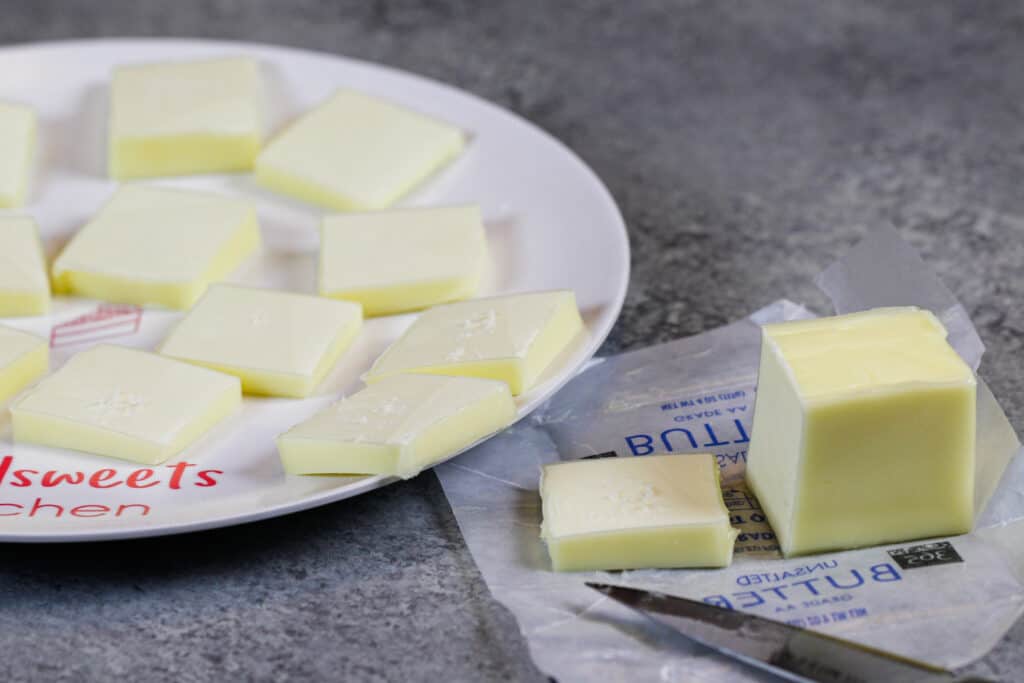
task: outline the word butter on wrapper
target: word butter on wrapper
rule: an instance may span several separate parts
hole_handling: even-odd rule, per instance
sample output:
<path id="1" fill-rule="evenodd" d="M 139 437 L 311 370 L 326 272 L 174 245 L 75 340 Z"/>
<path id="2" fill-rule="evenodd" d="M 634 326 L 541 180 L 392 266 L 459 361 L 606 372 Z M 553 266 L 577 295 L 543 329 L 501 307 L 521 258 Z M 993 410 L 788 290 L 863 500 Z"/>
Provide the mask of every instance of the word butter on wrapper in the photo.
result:
<path id="1" fill-rule="evenodd" d="M 730 525 L 729 514 L 722 497 L 717 461 L 710 453 L 684 456 L 661 455 L 638 458 L 608 458 L 549 464 L 544 467 L 540 487 L 543 509 L 542 537 L 546 540 L 554 569 L 560 571 L 645 568 L 721 567 L 730 565 L 737 533 Z"/>
<path id="2" fill-rule="evenodd" d="M 757 398 L 746 476 L 779 539 L 783 554 L 793 555 L 968 532 L 973 525 L 974 503 L 976 381 L 971 370 L 946 341 L 946 330 L 931 312 L 908 307 L 880 309 L 814 320 L 798 321 L 764 326 Z"/>

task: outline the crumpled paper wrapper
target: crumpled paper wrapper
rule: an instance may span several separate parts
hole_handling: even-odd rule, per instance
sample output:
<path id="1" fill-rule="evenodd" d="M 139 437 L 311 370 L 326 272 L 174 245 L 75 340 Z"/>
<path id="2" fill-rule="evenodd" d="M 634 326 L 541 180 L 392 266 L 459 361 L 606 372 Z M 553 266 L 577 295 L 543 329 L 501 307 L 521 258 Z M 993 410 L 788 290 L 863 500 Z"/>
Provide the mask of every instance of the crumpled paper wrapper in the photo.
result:
<path id="1" fill-rule="evenodd" d="M 560 681 L 615 681 L 776 680 L 765 674 L 722 657 L 584 587 L 584 581 L 618 583 L 689 597 L 814 629 L 945 667 L 960 666 L 986 653 L 1024 612 L 1024 458 L 1014 457 L 1021 449 L 1017 436 L 983 380 L 978 383 L 977 500 L 980 514 L 976 530 L 966 535 L 789 559 L 780 557 L 772 529 L 742 483 L 756 386 L 761 324 L 809 317 L 814 314 L 789 301 L 779 301 L 736 323 L 688 338 L 593 362 L 529 419 L 436 470 L 470 549 L 492 593 L 516 615 L 538 667 Z M 720 570 L 655 570 L 553 573 L 540 536 L 541 504 L 537 491 L 541 464 L 610 452 L 623 457 L 653 453 L 713 452 L 722 468 L 723 492 L 739 535 L 733 566 Z M 951 344 L 975 370 L 985 349 L 964 308 L 895 231 L 884 229 L 871 234 L 816 279 L 841 314 L 880 306 L 915 305 L 935 311 L 949 331 Z"/>

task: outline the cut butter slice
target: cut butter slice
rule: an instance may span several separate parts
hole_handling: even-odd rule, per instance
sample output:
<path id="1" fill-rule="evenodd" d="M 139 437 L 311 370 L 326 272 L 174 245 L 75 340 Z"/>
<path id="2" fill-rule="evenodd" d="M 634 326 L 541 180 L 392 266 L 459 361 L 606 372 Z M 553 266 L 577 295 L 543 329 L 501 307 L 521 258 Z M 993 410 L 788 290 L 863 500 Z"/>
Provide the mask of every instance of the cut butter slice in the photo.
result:
<path id="1" fill-rule="evenodd" d="M 115 70 L 111 87 L 108 166 L 111 177 L 118 179 L 251 170 L 260 148 L 262 136 L 262 86 L 258 62 L 247 58 L 224 58 L 207 60 L 122 66 Z"/>
<path id="2" fill-rule="evenodd" d="M 787 556 L 967 532 L 972 528 L 975 460 L 975 379 L 971 370 L 947 342 L 945 329 L 932 313 L 911 307 L 881 309 L 834 317 L 764 326 L 758 386 L 746 478 L 765 512 Z"/>
<path id="3" fill-rule="evenodd" d="M 0 402 L 6 401 L 47 372 L 49 363 L 49 345 L 47 340 L 23 331 L 0 325 Z"/>
<path id="4" fill-rule="evenodd" d="M 322 296 L 360 302 L 367 316 L 385 315 L 417 310 L 434 305 L 470 298 L 477 294 L 486 259 L 486 239 L 479 208 L 475 206 L 457 206 L 336 215 L 326 217 L 322 223 L 319 269 L 319 289 Z"/>
<path id="5" fill-rule="evenodd" d="M 0 317 L 39 315 L 48 312 L 50 301 L 50 286 L 44 254 L 35 223 L 31 218 L 20 216 L 0 217 Z"/>
<path id="6" fill-rule="evenodd" d="M 546 542 L 555 571 L 605 570 L 655 568 L 724 567 L 731 563 L 736 532 L 731 526 L 719 483 L 719 469 L 713 454 L 689 454 L 604 458 L 551 464 L 543 468 L 540 489 L 543 508 L 542 537 Z"/>
<path id="7" fill-rule="evenodd" d="M 107 345 L 99 345 L 72 357 L 66 364 L 19 399 L 11 409 L 15 441 L 83 451 L 146 464 L 158 464 L 180 453 L 241 405 L 239 379 L 139 350 Z"/>
<path id="8" fill-rule="evenodd" d="M 362 313 L 358 304 L 293 293 L 222 284 L 213 286 L 168 336 L 159 350 L 164 355 L 240 377 L 244 393 L 278 396 L 305 397 L 312 392 L 351 344 L 362 326 Z"/>
<path id="9" fill-rule="evenodd" d="M 20 206 L 25 202 L 29 187 L 38 126 L 35 112 L 27 106 L 0 101 L 0 208 L 8 208 Z"/>
<path id="10" fill-rule="evenodd" d="M 387 349 L 371 368 L 365 379 L 369 384 L 396 374 L 409 372 L 469 376 L 502 380 L 509 384 L 514 396 L 530 389 L 556 357 L 573 341 L 583 328 L 574 293 L 568 289 L 480 299 L 438 306 L 424 311 L 402 336 Z"/>
<path id="11" fill-rule="evenodd" d="M 138 304 L 160 304 L 170 308 L 187 309 L 203 294 L 209 284 L 225 278 L 260 246 L 260 235 L 255 210 L 244 201 L 210 193 L 131 184 L 122 186 L 92 220 L 77 233 L 56 260 L 52 269 L 55 292 L 76 294 L 112 302 Z"/>
<path id="12" fill-rule="evenodd" d="M 341 90 L 322 104 L 306 113 L 271 141 L 256 160 L 256 181 L 269 189 L 313 203 L 341 210 L 376 209 L 388 207 L 458 155 L 464 147 L 466 137 L 457 127 L 380 99 L 349 90 Z"/>
<path id="13" fill-rule="evenodd" d="M 383 474 L 409 478 L 510 424 L 516 417 L 516 408 L 506 384 L 501 382 L 461 377 L 410 374 L 388 378 L 337 403 L 280 436 L 277 443 L 284 469 L 291 474 Z"/>

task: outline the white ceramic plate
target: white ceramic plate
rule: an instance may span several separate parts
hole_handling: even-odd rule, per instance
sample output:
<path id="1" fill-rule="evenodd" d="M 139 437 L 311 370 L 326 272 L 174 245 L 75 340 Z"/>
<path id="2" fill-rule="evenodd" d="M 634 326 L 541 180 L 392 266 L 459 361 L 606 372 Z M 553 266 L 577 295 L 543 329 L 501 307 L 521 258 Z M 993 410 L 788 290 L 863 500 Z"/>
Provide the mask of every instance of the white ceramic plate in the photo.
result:
<path id="1" fill-rule="evenodd" d="M 616 204 L 598 178 L 570 150 L 528 122 L 477 97 L 433 81 L 380 66 L 334 56 L 253 44 L 171 40 L 109 40 L 29 45 L 0 49 L 0 98 L 32 104 L 41 116 L 41 148 L 30 203 L 23 210 L 37 219 L 51 257 L 115 188 L 105 177 L 105 133 L 108 77 L 115 64 L 245 54 L 262 60 L 268 84 L 271 131 L 343 86 L 375 94 L 460 125 L 473 139 L 464 156 L 404 203 L 408 205 L 479 203 L 485 216 L 493 265 L 485 294 L 564 288 L 575 290 L 589 334 L 554 364 L 542 384 L 517 400 L 523 417 L 570 378 L 604 340 L 620 311 L 628 282 L 629 252 L 626 230 Z M 0 413 L 0 541 L 77 541 L 137 537 L 192 531 L 274 517 L 357 495 L 393 482 L 387 477 L 285 477 L 272 438 L 335 399 L 358 388 L 360 373 L 414 318 L 408 315 L 369 320 L 361 338 L 310 400 L 247 399 L 241 414 L 221 425 L 181 457 L 158 467 L 149 488 L 130 488 L 126 477 L 139 467 L 99 456 L 12 443 L 6 406 Z M 162 184 L 216 190 L 251 198 L 258 208 L 266 250 L 235 279 L 255 284 L 313 292 L 319 210 L 264 192 L 246 174 L 162 180 Z M 152 349 L 181 314 L 77 299 L 59 299 L 49 317 L 1 321 L 51 338 L 53 368 L 97 340 Z M 94 472 L 109 468 L 118 471 L 113 478 L 103 475 L 90 484 Z"/>

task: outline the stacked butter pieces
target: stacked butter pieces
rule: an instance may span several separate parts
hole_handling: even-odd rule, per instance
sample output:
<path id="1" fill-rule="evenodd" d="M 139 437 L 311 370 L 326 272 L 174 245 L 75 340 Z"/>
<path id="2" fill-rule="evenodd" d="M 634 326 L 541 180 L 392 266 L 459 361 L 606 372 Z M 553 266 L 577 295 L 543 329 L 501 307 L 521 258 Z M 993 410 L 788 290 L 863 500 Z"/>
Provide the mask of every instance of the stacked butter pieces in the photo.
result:
<path id="1" fill-rule="evenodd" d="M 426 310 L 380 357 L 365 377 L 369 387 L 286 432 L 277 440 L 287 470 L 296 473 L 363 472 L 409 476 L 513 422 L 517 411 L 511 395 L 525 392 L 542 380 L 542 374 L 570 345 L 584 327 L 572 292 L 555 291 L 470 300 L 437 306 Z M 380 453 L 379 463 L 394 462 L 387 470 L 368 465 L 369 453 Z M 326 452 L 334 453 L 333 459 L 324 458 Z M 323 469 L 333 462 L 335 469 Z"/>
<path id="2" fill-rule="evenodd" d="M 79 353 L 48 377 L 47 341 L 13 328 L 0 327 L 0 400 L 10 400 L 15 440 L 153 464 L 181 453 L 240 407 L 243 395 L 299 399 L 312 395 L 358 340 L 365 317 L 422 312 L 365 377 L 369 385 L 280 436 L 279 448 L 286 471 L 293 474 L 381 474 L 408 477 L 510 424 L 518 412 L 513 397 L 535 387 L 584 327 L 572 291 L 555 291 L 477 299 L 489 268 L 486 232 L 479 208 L 471 205 L 392 209 L 392 205 L 456 158 L 468 139 L 459 127 L 367 94 L 340 89 L 264 145 L 264 94 L 260 63 L 242 56 L 117 67 L 110 85 L 108 172 L 116 180 L 249 171 L 261 186 L 296 199 L 350 213 L 322 217 L 317 294 L 262 289 L 227 283 L 263 248 L 257 211 L 245 198 L 152 184 L 122 184 L 59 252 L 49 272 L 36 226 L 28 216 L 0 218 L 0 317 L 41 315 L 49 309 L 50 292 L 123 304 L 154 305 L 185 312 L 155 352 L 104 345 Z M 35 114 L 25 106 L 0 104 L 0 206 L 20 204 L 26 196 L 35 142 Z"/>

